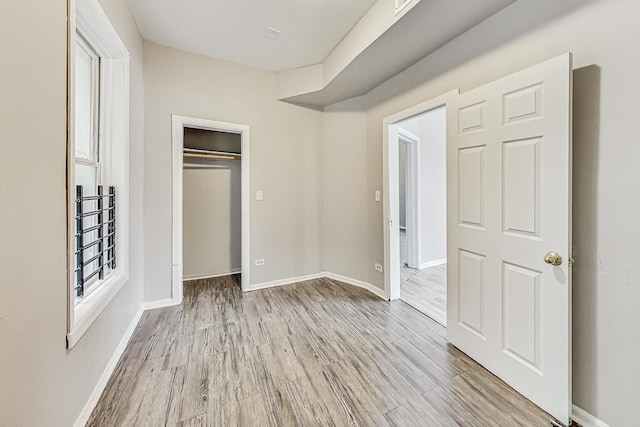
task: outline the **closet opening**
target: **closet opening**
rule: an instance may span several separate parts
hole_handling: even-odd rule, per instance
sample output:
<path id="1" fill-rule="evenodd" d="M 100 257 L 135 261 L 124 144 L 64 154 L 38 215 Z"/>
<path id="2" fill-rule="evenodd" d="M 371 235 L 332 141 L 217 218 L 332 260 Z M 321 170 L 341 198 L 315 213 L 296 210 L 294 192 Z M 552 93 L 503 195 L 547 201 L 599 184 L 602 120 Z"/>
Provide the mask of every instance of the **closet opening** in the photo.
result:
<path id="1" fill-rule="evenodd" d="M 205 280 L 229 276 L 227 279 L 240 286 L 241 261 L 241 134 L 184 127 L 183 168 L 183 281 Z"/>
<path id="2" fill-rule="evenodd" d="M 173 177 L 172 274 L 172 299 L 175 304 L 182 303 L 184 284 L 189 281 L 204 280 L 213 283 L 223 282 L 228 286 L 239 286 L 244 291 L 248 290 L 250 281 L 249 180 L 249 126 L 173 115 L 172 120 Z"/>

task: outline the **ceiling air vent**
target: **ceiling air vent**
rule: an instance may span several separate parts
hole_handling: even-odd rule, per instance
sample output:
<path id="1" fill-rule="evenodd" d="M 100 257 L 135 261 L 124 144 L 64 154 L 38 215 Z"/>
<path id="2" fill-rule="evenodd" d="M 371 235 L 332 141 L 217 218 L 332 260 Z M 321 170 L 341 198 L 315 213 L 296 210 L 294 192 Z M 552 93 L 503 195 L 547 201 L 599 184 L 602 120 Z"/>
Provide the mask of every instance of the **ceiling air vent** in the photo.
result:
<path id="1" fill-rule="evenodd" d="M 395 13 L 396 15 L 400 13 L 407 5 L 413 1 L 414 0 L 395 0 Z"/>

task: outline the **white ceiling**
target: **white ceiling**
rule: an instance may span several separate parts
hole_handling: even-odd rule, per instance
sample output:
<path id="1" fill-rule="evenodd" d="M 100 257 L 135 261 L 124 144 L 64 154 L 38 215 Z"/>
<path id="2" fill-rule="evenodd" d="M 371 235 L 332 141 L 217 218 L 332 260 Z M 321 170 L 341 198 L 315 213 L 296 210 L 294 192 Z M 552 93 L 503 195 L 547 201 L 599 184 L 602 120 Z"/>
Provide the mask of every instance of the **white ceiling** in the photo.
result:
<path id="1" fill-rule="evenodd" d="M 153 0 L 128 0 L 143 38 L 150 41 L 182 50 L 206 55 L 271 71 L 279 71 L 321 63 L 373 4 L 374 0 Z M 268 26 L 281 31 L 275 40 L 264 35 Z"/>

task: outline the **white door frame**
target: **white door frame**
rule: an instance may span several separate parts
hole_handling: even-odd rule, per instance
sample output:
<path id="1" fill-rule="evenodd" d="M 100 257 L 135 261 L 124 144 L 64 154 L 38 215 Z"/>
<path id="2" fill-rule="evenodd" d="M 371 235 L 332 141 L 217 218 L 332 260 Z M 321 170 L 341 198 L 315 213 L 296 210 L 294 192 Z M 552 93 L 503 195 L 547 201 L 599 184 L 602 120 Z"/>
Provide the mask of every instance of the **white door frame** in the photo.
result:
<path id="1" fill-rule="evenodd" d="M 399 153 L 397 141 L 399 137 L 398 122 L 446 105 L 448 101 L 459 94 L 459 89 L 455 89 L 431 100 L 419 104 L 387 117 L 383 121 L 383 197 L 384 259 L 384 293 L 386 299 L 395 300 L 400 297 L 400 265 L 399 242 Z"/>
<path id="2" fill-rule="evenodd" d="M 250 282 L 250 152 L 250 127 L 246 125 L 222 122 L 205 119 L 172 115 L 172 255 L 172 297 L 174 304 L 181 304 L 183 296 L 183 163 L 184 127 L 206 130 L 239 134 L 241 138 L 241 268 L 241 286 L 243 291 L 248 291 Z"/>
<path id="3" fill-rule="evenodd" d="M 397 144 L 406 143 L 407 147 L 406 152 L 405 177 L 398 177 L 406 180 L 405 190 L 406 196 L 406 225 L 407 247 L 407 263 L 410 268 L 420 269 L 421 259 L 421 249 L 420 242 L 421 231 L 419 218 L 421 205 L 420 200 L 420 138 L 405 129 L 398 127 L 397 132 L 398 133 Z M 390 140 L 392 144 L 394 140 Z"/>

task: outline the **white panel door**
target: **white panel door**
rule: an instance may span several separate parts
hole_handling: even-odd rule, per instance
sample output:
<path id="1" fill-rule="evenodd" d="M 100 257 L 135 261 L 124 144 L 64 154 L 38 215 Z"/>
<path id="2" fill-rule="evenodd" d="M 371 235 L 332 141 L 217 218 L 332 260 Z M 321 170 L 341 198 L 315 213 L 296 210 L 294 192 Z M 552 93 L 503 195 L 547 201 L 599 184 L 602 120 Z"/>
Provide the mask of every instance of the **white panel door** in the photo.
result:
<path id="1" fill-rule="evenodd" d="M 447 108 L 448 242 L 448 340 L 564 424 L 569 424 L 571 403 L 571 134 L 571 54 L 567 54 L 459 95 Z M 562 257 L 562 264 L 554 265 L 555 258 L 546 256 L 553 251 Z"/>

